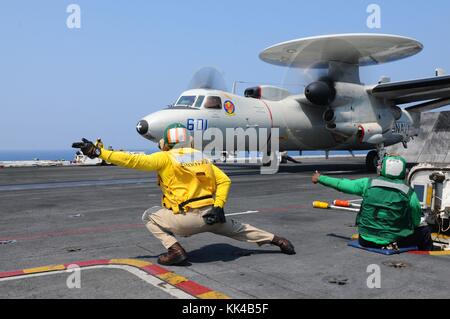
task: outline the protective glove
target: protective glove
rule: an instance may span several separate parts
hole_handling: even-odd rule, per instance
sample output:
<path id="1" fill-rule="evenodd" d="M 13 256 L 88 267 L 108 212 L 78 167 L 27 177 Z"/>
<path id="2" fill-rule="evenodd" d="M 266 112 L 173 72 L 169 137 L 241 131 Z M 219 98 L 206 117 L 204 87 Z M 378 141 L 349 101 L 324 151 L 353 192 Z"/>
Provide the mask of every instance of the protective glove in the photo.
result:
<path id="1" fill-rule="evenodd" d="M 101 149 L 97 147 L 90 141 L 84 138 L 83 137 L 82 142 L 76 142 L 72 144 L 72 148 L 76 148 L 80 149 L 85 156 L 87 156 L 92 159 L 99 157 L 101 153 Z"/>
<path id="2" fill-rule="evenodd" d="M 225 212 L 224 214 L 224 209 L 220 207 L 213 207 L 207 214 L 203 215 L 203 217 L 205 221 L 205 223 L 209 225 L 213 225 L 217 223 L 226 223 Z"/>

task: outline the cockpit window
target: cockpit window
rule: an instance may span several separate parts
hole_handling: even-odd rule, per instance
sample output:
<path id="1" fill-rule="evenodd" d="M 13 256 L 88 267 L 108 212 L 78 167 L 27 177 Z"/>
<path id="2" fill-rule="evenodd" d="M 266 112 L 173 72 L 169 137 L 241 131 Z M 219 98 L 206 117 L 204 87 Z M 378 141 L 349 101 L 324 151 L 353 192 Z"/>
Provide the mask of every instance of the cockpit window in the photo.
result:
<path id="1" fill-rule="evenodd" d="M 222 107 L 222 105 L 221 98 L 217 96 L 208 96 L 204 105 L 205 108 L 212 109 L 221 109 Z"/>
<path id="2" fill-rule="evenodd" d="M 177 102 L 176 102 L 175 106 L 193 106 L 194 103 L 196 99 L 196 96 L 181 96 Z"/>
<path id="3" fill-rule="evenodd" d="M 196 99 L 195 106 L 196 108 L 200 108 L 202 105 L 205 98 L 205 96 L 198 96 L 197 101 Z"/>

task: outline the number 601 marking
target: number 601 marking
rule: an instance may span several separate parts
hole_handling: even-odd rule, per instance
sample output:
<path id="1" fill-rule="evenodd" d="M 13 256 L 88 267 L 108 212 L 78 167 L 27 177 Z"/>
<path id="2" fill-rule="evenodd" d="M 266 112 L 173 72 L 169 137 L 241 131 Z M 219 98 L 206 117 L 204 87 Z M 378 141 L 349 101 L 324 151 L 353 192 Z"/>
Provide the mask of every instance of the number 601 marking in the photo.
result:
<path id="1" fill-rule="evenodd" d="M 200 130 L 204 131 L 207 130 L 208 126 L 208 120 L 206 119 L 189 119 L 187 120 L 187 124 L 186 126 L 189 131 Z"/>

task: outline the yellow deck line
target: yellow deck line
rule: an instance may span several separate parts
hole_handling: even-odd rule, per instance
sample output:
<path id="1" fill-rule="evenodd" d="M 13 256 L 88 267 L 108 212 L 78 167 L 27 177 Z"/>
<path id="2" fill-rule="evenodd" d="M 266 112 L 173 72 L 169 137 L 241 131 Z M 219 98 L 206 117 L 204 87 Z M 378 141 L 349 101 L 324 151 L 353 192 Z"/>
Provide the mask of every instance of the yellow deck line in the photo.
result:
<path id="1" fill-rule="evenodd" d="M 40 267 L 25 269 L 23 270 L 24 274 L 30 274 L 47 272 L 63 270 L 67 269 L 66 268 L 64 265 L 60 264 L 61 265 L 53 265 Z"/>
<path id="2" fill-rule="evenodd" d="M 168 270 L 169 272 L 158 275 L 151 275 L 162 280 L 175 287 L 182 282 L 191 281 L 187 278 L 182 276 Z M 154 265 L 150 262 L 134 259 L 112 259 L 107 262 L 107 264 L 125 265 L 134 267 L 138 268 L 142 268 L 147 266 Z M 57 265 L 53 265 L 31 268 L 22 270 L 24 275 L 42 273 L 65 270 L 66 266 L 63 264 L 59 264 Z M 195 296 L 200 299 L 231 299 L 230 297 L 222 293 L 212 290 L 211 291 Z"/>
<path id="3" fill-rule="evenodd" d="M 429 255 L 436 256 L 443 256 L 450 255 L 450 251 L 431 251 L 430 250 Z"/>
<path id="4" fill-rule="evenodd" d="M 138 260 L 134 259 L 111 259 L 109 262 L 109 264 L 116 264 L 134 266 L 140 268 L 152 265 L 152 263 L 145 261 Z"/>
<path id="5" fill-rule="evenodd" d="M 196 296 L 197 298 L 202 299 L 231 299 L 230 297 L 226 295 L 216 291 L 210 291 Z"/>
<path id="6" fill-rule="evenodd" d="M 168 272 L 170 273 L 166 273 L 158 275 L 157 277 L 165 281 L 174 286 L 182 282 L 188 281 L 188 279 L 184 277 L 179 275 L 172 272 Z"/>

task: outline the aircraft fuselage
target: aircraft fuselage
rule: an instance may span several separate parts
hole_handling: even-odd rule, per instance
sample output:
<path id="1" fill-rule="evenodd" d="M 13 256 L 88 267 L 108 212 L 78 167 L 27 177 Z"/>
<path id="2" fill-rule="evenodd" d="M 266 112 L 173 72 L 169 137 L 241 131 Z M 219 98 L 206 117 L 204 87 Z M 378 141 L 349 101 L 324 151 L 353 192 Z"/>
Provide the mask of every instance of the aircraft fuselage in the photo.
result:
<path id="1" fill-rule="evenodd" d="M 276 101 L 245 97 L 221 91 L 198 89 L 184 92 L 181 97 L 174 106 L 151 114 L 143 118 L 138 124 L 138 132 L 144 137 L 157 143 L 162 137 L 165 128 L 172 123 L 180 123 L 184 125 L 193 133 L 197 131 L 205 131 L 211 128 L 219 129 L 222 133 L 224 138 L 223 149 L 228 151 L 226 143 L 226 130 L 232 128 L 252 129 L 256 130 L 278 128 L 280 151 L 303 150 L 369 150 L 377 147 L 372 143 L 362 140 L 358 133 L 359 126 L 369 124 L 373 130 L 374 125 L 380 128 L 380 132 L 375 132 L 384 136 L 384 144 L 388 146 L 400 142 L 413 124 L 411 119 L 405 113 L 396 121 L 390 107 L 369 96 L 362 85 L 341 84 L 337 83 L 336 86 L 340 93 L 340 98 L 327 108 L 304 103 L 295 95 Z M 324 118 L 324 112 L 329 109 L 333 109 L 334 117 L 327 122 Z M 214 103 L 216 99 L 216 105 L 208 102 L 209 96 Z M 245 148 L 237 151 L 249 150 L 247 143 Z M 181 102 L 193 105 L 176 105 Z"/>

